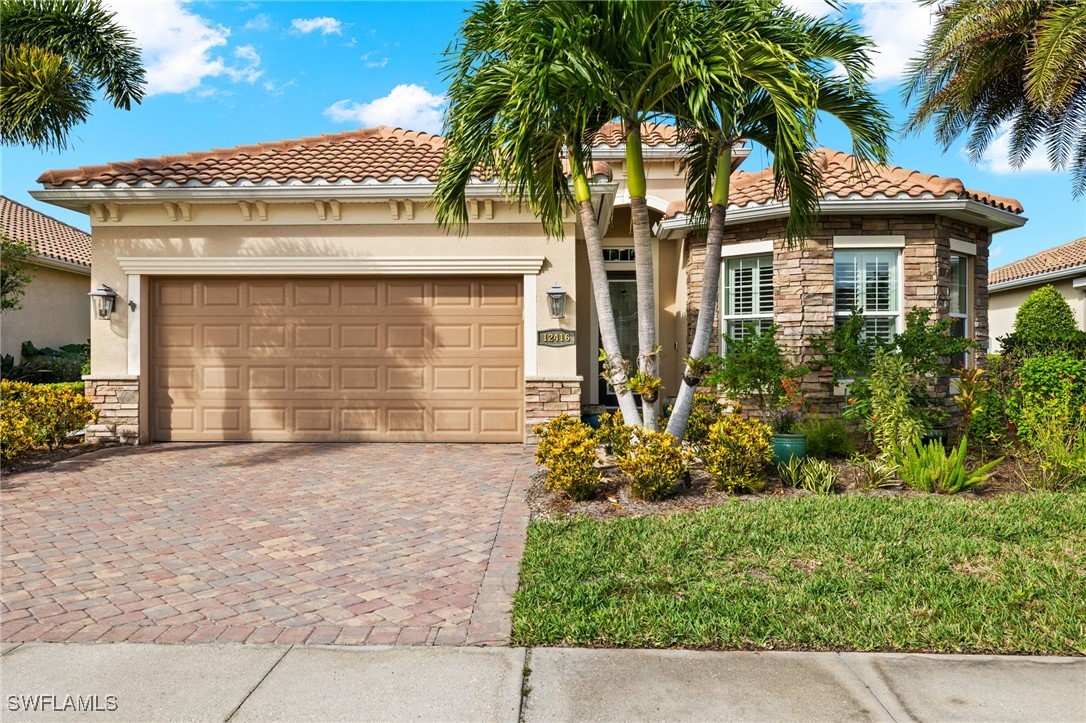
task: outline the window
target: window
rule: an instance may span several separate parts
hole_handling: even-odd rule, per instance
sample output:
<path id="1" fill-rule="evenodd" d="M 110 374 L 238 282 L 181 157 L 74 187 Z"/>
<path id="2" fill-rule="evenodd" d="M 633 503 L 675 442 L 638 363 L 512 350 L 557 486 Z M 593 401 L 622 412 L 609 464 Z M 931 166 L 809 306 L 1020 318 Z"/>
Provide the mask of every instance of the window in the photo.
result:
<path id="1" fill-rule="evenodd" d="M 895 249 L 869 249 L 865 250 L 836 250 L 834 256 L 835 314 L 838 322 L 845 321 L 855 308 L 864 318 L 865 333 L 869 336 L 889 341 L 898 330 L 900 317 L 899 251 Z"/>
<path id="2" fill-rule="evenodd" d="M 969 257 L 961 255 L 951 255 L 950 260 L 951 275 L 950 284 L 950 326 L 949 331 L 952 336 L 965 339 L 970 334 L 969 323 L 969 309 L 970 305 L 969 284 Z M 963 353 L 954 356 L 951 361 L 954 366 L 966 366 L 968 359 L 967 354 Z"/>
<path id="3" fill-rule="evenodd" d="M 734 338 L 743 338 L 751 324 L 759 333 L 768 330 L 773 323 L 773 277 L 772 254 L 754 257 L 727 259 L 724 265 L 724 274 L 723 332 Z"/>
<path id="4" fill-rule="evenodd" d="M 635 261 L 634 248 L 603 248 L 603 260 L 606 262 L 631 262 Z"/>

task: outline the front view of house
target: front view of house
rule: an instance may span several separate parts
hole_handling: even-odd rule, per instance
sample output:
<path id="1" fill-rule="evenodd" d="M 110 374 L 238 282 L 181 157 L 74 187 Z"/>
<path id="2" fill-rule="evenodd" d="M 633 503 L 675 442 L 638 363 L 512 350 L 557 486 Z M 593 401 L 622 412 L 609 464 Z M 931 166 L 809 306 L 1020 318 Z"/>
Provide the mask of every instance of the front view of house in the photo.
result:
<path id="1" fill-rule="evenodd" d="M 573 212 L 567 216 L 564 239 L 548 239 L 531 211 L 504 200 L 499 185 L 481 177 L 469 188 L 469 226 L 459 234 L 439 229 L 429 202 L 444 144 L 438 136 L 383 127 L 332 135 L 44 173 L 35 198 L 89 214 L 92 226 L 93 278 L 104 308 L 91 324 L 92 357 L 87 389 L 101 411 L 90 437 L 131 442 L 196 440 L 522 442 L 535 422 L 613 400 L 597 369 L 599 340 L 584 244 Z M 798 359 L 810 353 L 806 338 L 824 332 L 854 307 L 863 309 L 869 333 L 887 336 L 902 328 L 905 310 L 918 305 L 952 320 L 955 333 L 987 341 L 987 277 L 990 234 L 1024 224 L 1018 202 L 963 188 L 962 182 L 884 165 L 859 178 L 846 154 L 818 151 L 823 177 L 822 218 L 810 241 L 789 250 L 782 241 L 787 205 L 773 197 L 770 173 L 733 173 L 720 317 L 723 331 L 777 322 L 781 340 Z M 665 397 L 676 393 L 696 315 L 704 257 L 703 233 L 684 212 L 680 148 L 672 127 L 650 125 L 643 133 L 652 218 L 657 319 Z M 612 124 L 596 140 L 593 187 L 620 341 L 627 359 L 637 354 L 633 248 L 621 128 Z M 829 407 L 837 403 L 831 380 L 814 373 L 806 382 L 810 396 Z"/>

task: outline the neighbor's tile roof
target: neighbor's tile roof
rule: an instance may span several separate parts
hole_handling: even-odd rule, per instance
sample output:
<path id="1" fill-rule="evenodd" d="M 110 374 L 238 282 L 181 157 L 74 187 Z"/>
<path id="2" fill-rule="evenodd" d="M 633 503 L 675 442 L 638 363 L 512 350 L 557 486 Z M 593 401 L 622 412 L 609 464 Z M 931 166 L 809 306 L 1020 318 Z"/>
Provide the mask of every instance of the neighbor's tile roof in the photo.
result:
<path id="1" fill-rule="evenodd" d="M 641 129 L 642 145 L 652 147 L 661 145 L 674 147 L 679 144 L 677 131 L 675 126 L 655 123 L 644 123 Z M 625 135 L 622 122 L 609 122 L 602 127 L 596 138 L 595 147 L 604 145 L 614 147 L 625 144 Z"/>
<path id="2" fill-rule="evenodd" d="M 43 214 L 4 196 L 0 196 L 0 226 L 10 239 L 26 243 L 41 257 L 75 264 L 89 268 L 91 264 L 91 237 L 83 231 Z"/>
<path id="3" fill-rule="evenodd" d="M 821 170 L 822 199 L 871 198 L 919 198 L 925 196 L 939 198 L 950 196 L 977 201 L 996 208 L 1019 214 L 1024 210 L 1017 200 L 968 189 L 957 178 L 945 178 L 899 167 L 879 164 L 857 173 L 857 159 L 852 155 L 822 147 L 814 152 L 814 160 Z M 729 207 L 741 207 L 763 204 L 774 200 L 774 178 L 771 167 L 754 173 L 739 171 L 732 174 Z M 685 212 L 685 200 L 670 204 L 665 217 L 669 218 Z"/>
<path id="4" fill-rule="evenodd" d="M 1086 237 L 1082 237 L 1065 244 L 1045 250 L 1033 255 L 990 271 L 988 280 L 990 285 L 1025 279 L 1034 276 L 1082 266 L 1086 266 Z"/>
<path id="5" fill-rule="evenodd" d="M 313 182 L 383 182 L 393 179 L 435 182 L 443 152 L 444 138 L 432 134 L 381 126 L 373 128 L 281 141 L 107 164 L 46 172 L 38 178 L 38 182 L 54 186 L 123 185 L 202 185 L 211 184 Z M 645 145 L 675 145 L 675 129 L 669 126 L 646 124 L 643 139 Z M 610 123 L 600 132 L 598 145 L 614 146 L 623 142 L 620 123 Z M 604 163 L 596 163 L 596 172 L 611 176 L 611 168 Z M 473 176 L 485 180 L 487 175 L 478 170 Z"/>

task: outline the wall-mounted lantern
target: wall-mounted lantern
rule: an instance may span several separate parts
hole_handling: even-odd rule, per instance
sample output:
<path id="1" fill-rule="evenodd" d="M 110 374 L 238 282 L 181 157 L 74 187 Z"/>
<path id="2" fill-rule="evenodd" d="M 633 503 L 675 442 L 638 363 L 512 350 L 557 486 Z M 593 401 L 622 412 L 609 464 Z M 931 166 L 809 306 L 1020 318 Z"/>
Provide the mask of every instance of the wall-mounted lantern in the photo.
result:
<path id="1" fill-rule="evenodd" d="M 117 295 L 109 286 L 103 284 L 87 295 L 91 297 L 95 318 L 103 320 L 109 320 L 114 309 Z"/>
<path id="2" fill-rule="evenodd" d="M 555 283 L 547 292 L 550 315 L 551 319 L 560 319 L 565 317 L 565 308 L 567 295 L 565 290 L 560 284 Z"/>

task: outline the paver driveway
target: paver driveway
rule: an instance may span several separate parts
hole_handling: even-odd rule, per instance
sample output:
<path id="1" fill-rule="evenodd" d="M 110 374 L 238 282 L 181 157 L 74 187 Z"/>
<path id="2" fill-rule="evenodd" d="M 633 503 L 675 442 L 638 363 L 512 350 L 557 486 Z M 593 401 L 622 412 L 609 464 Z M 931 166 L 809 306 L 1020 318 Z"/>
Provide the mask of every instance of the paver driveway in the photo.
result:
<path id="1" fill-rule="evenodd" d="M 531 456 L 521 445 L 357 444 L 170 444 L 95 452 L 5 479 L 1 493 L 3 534 L 0 544 L 0 636 L 5 641 L 98 641 L 461 644 L 505 642 L 527 514 L 524 496 L 531 470 Z"/>

